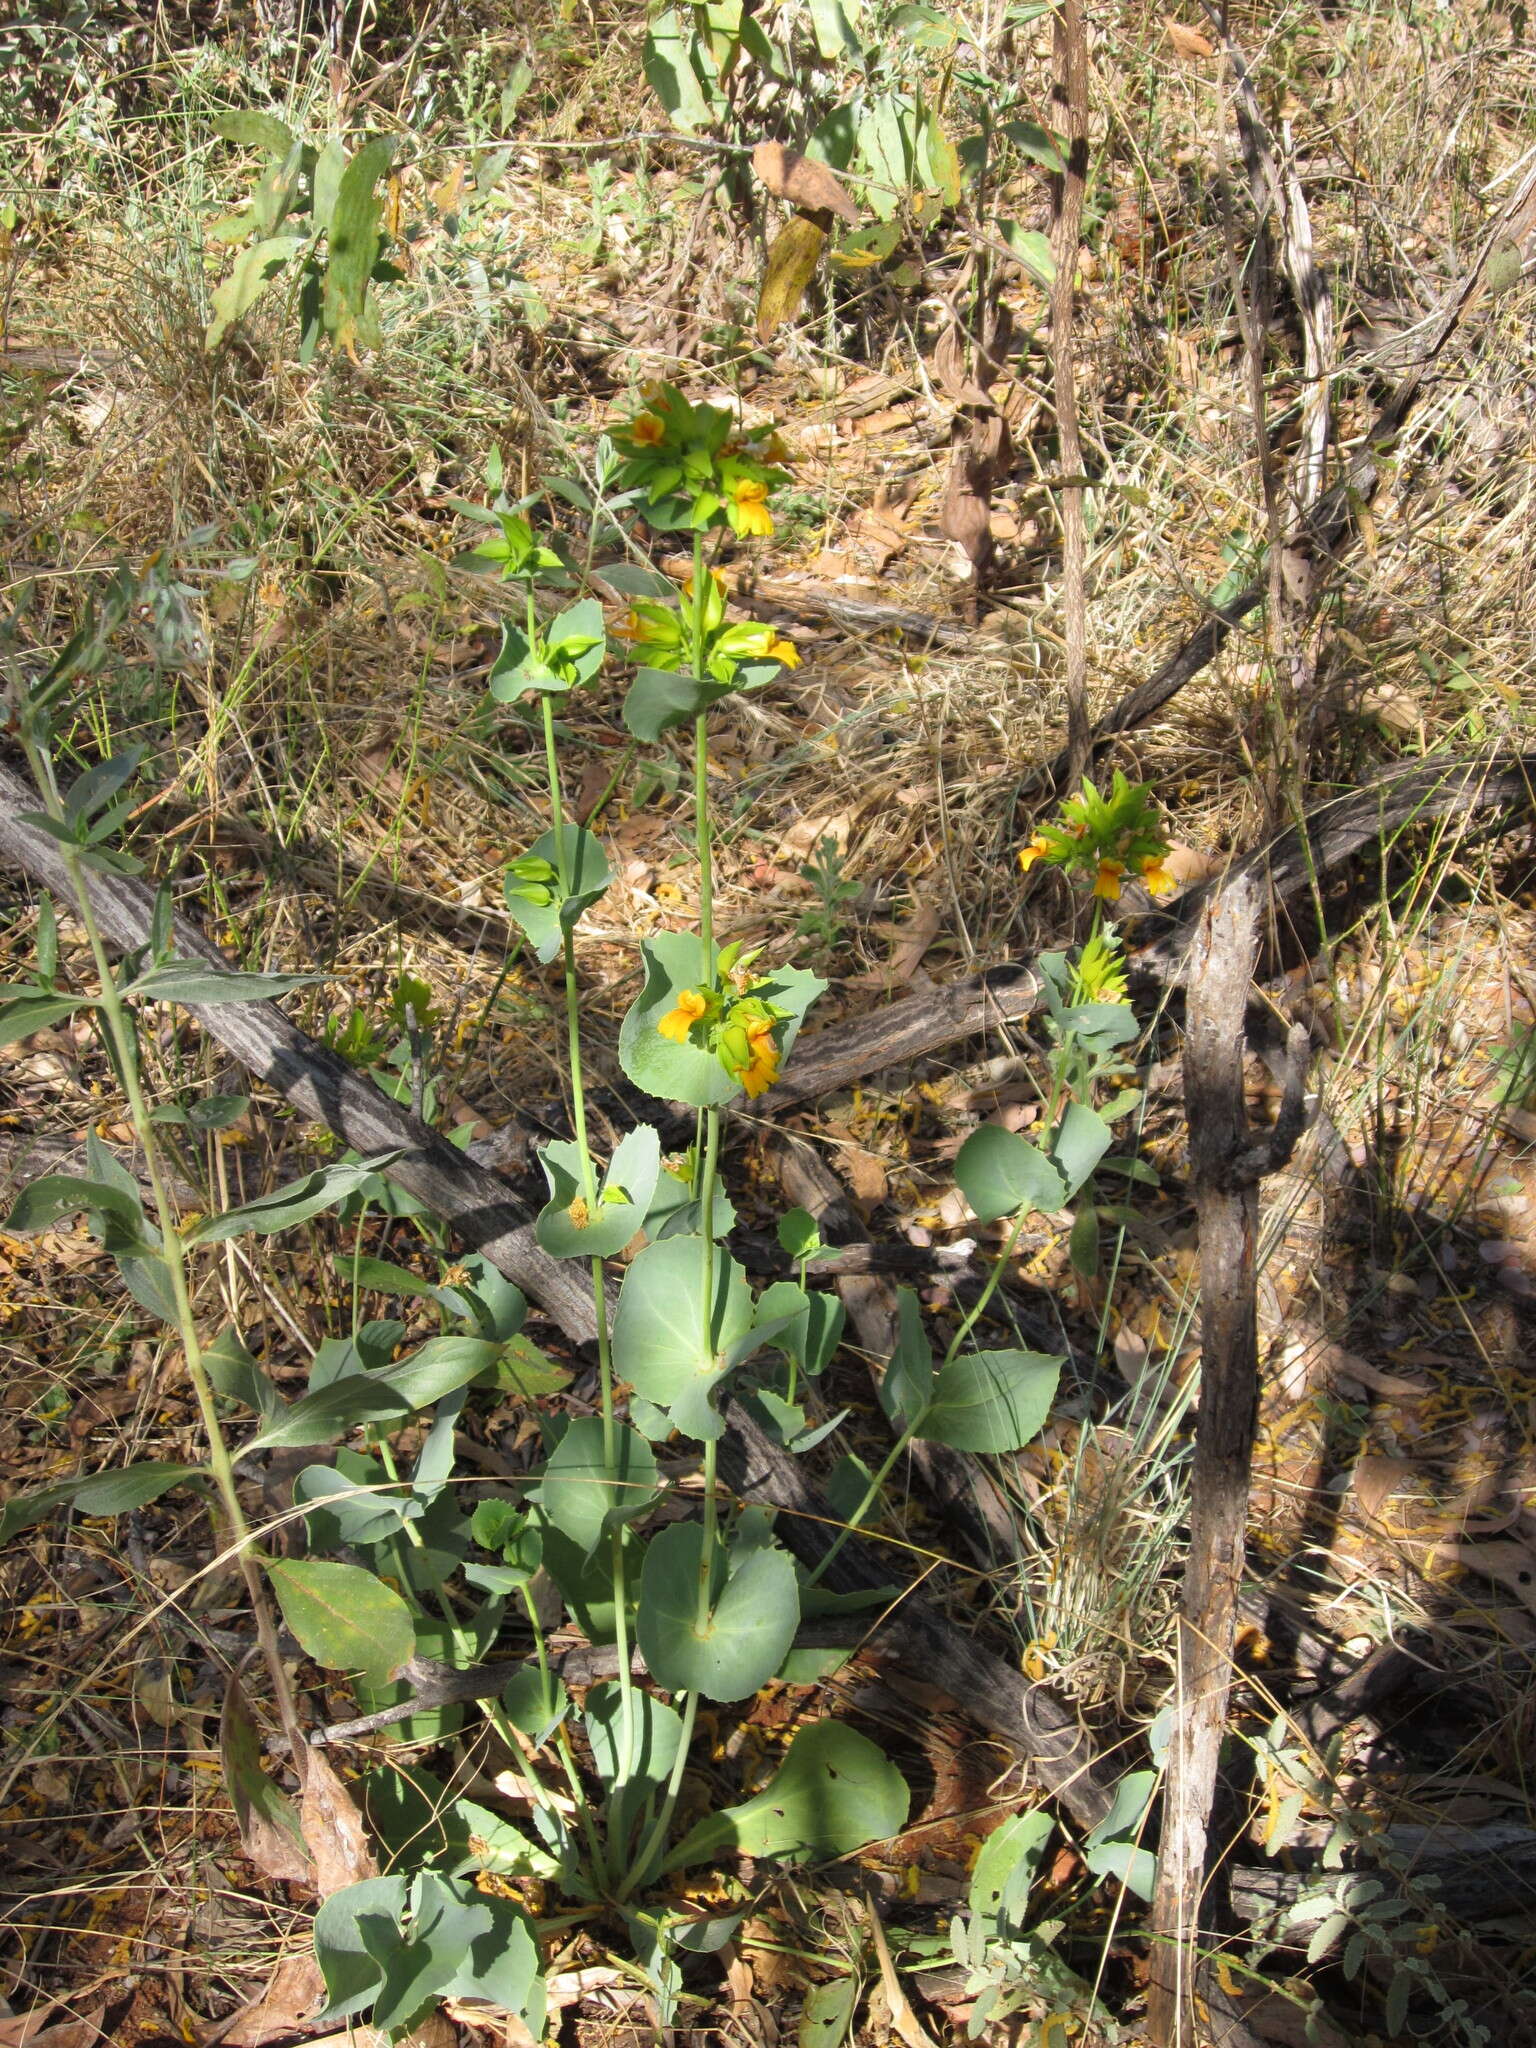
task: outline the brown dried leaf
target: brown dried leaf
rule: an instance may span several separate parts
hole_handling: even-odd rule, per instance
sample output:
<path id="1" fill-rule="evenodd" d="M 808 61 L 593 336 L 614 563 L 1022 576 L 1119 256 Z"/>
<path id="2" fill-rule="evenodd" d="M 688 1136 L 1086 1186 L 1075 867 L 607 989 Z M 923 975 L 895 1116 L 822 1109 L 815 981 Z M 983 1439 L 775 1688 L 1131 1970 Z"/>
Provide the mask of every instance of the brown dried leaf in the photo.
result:
<path id="1" fill-rule="evenodd" d="M 1409 1461 L 1378 1454 L 1363 1454 L 1357 1459 L 1352 1472 L 1352 1488 L 1361 1510 L 1368 1521 L 1376 1521 L 1389 1500 L 1413 1474 L 1415 1468 Z"/>
<path id="2" fill-rule="evenodd" d="M 337 1775 L 322 1750 L 311 1749 L 305 1761 L 305 1780 L 300 1812 L 302 1833 L 315 1863 L 315 1883 L 322 1899 L 346 1886 L 380 1874 L 361 1813 L 348 1788 Z"/>
<path id="3" fill-rule="evenodd" d="M 751 154 L 754 173 L 772 195 L 809 212 L 829 212 L 853 228 L 859 225 L 860 215 L 834 171 L 779 143 L 765 140 L 756 146 Z"/>
<path id="4" fill-rule="evenodd" d="M 0 2018 L 0 2048 L 93 2048 L 106 2039 L 97 2021 L 85 2018 L 59 2020 L 49 2025 L 49 2015 L 57 2009 L 57 2001 L 50 2002 L 27 2013 Z"/>
<path id="5" fill-rule="evenodd" d="M 1174 21 L 1167 21 L 1165 27 L 1169 42 L 1177 56 L 1186 61 L 1208 58 L 1213 55 L 1213 46 L 1199 31 Z"/>
<path id="6" fill-rule="evenodd" d="M 259 1734 L 237 1678 L 232 1678 L 226 1691 L 220 1727 L 220 1756 L 223 1778 L 233 1806 L 245 1854 L 259 1871 L 274 1879 L 310 1884 L 315 1883 L 315 1871 L 303 1848 L 298 1814 L 291 1801 L 262 1769 Z"/>

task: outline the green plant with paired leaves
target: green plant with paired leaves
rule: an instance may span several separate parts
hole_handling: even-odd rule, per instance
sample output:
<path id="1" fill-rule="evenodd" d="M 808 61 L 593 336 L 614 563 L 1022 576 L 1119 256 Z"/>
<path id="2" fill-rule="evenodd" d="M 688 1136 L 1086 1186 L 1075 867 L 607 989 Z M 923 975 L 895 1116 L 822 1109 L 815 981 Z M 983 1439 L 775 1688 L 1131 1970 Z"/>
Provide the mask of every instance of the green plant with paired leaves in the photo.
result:
<path id="1" fill-rule="evenodd" d="M 897 1460 L 919 1438 L 982 1454 L 1015 1451 L 1038 1434 L 1056 1397 L 1060 1357 L 971 1344 L 1028 1217 L 1078 1200 L 1110 1145 L 1112 1104 L 1094 1108 L 1095 1088 L 1131 1031 L 1112 952 L 1062 957 L 1050 974 L 1057 1048 L 1040 1142 L 986 1126 L 961 1148 L 957 1177 L 979 1220 L 1008 1224 L 1002 1253 L 977 1301 L 936 1354 L 916 1294 L 902 1291 L 899 1343 L 879 1386 L 894 1445 L 876 1472 L 849 1458 L 834 1481 L 848 1524 L 817 1569 L 798 1564 L 763 1511 L 724 1496 L 717 1465 L 730 1399 L 744 1400 L 781 1445 L 802 1456 L 840 1426 L 810 1399 L 842 1337 L 843 1305 L 810 1283 L 825 1246 L 803 1210 L 778 1226 L 796 1276 L 756 1290 L 724 1241 L 735 1216 L 721 1180 L 724 1108 L 771 1091 L 823 982 L 806 970 L 715 937 L 708 713 L 728 695 L 767 687 L 793 667 L 794 650 L 767 624 L 733 621 L 710 551 L 716 536 L 761 533 L 784 475 L 778 443 L 660 386 L 612 435 L 617 503 L 650 528 L 693 534 L 693 573 L 678 586 L 648 570 L 633 583 L 625 722 L 643 744 L 679 727 L 692 735 L 698 923 L 641 942 L 641 984 L 619 1033 L 620 1064 L 642 1093 L 694 1110 L 694 1143 L 670 1158 L 656 1126 L 640 1123 L 599 1153 L 587 1117 L 577 928 L 612 879 L 600 839 L 565 815 L 558 717 L 613 661 L 604 613 L 566 557 L 498 487 L 467 561 L 519 597 L 489 679 L 491 700 L 538 724 L 551 824 L 506 870 L 505 903 L 535 952 L 563 981 L 572 1134 L 539 1150 L 549 1195 L 534 1223 L 543 1250 L 586 1266 L 598 1336 L 598 1412 L 541 1416 L 542 1455 L 533 1470 L 465 1513 L 456 1479 L 455 1429 L 474 1388 L 546 1403 L 570 1377 L 523 1335 L 523 1296 L 481 1257 L 451 1260 L 417 1205 L 388 1184 L 392 1156 L 342 1159 L 246 1205 L 177 1227 L 158 1162 L 168 1120 L 215 1130 L 245 1103 L 149 1105 L 134 1026 L 136 1001 L 219 1002 L 277 995 L 313 977 L 242 976 L 174 957 L 168 893 L 161 891 L 149 948 L 113 969 L 95 932 L 84 875 L 135 865 L 109 844 L 133 805 L 131 752 L 56 788 L 48 725 L 76 647 L 22 707 L 21 736 L 48 802 L 34 822 L 60 845 L 94 954 L 97 995 L 61 987 L 56 920 L 42 912 L 35 983 L 3 991 L 0 1026 L 12 1038 L 85 1009 L 101 1021 L 150 1170 L 151 1200 L 95 1138 L 84 1177 L 52 1176 L 23 1192 L 6 1227 L 30 1229 L 85 1213 L 139 1305 L 175 1332 L 196 1386 L 210 1453 L 206 1465 L 156 1464 L 72 1480 L 8 1504 L 0 1532 L 28 1526 L 59 1506 L 120 1513 L 180 1484 L 209 1486 L 240 1560 L 289 1738 L 304 1739 L 277 1646 L 275 1613 L 321 1669 L 352 1675 L 363 1711 L 390 1716 L 412 1657 L 475 1667 L 511 1627 L 531 1645 L 527 1662 L 480 1712 L 526 1769 L 533 1806 L 526 1824 L 456 1793 L 416 1765 L 370 1771 L 358 1792 L 387 1870 L 326 1899 L 314 1923 L 330 2025 L 358 2018 L 398 2035 L 445 1995 L 476 1995 L 542 2026 L 544 1928 L 522 1901 L 477 1890 L 480 1878 L 535 1880 L 564 1899 L 556 1924 L 617 1912 L 665 2025 L 677 2009 L 681 1951 L 728 1937 L 731 1913 L 703 1928 L 648 1897 L 671 1874 L 737 1853 L 792 1862 L 847 1855 L 903 1825 L 908 1791 L 874 1742 L 835 1721 L 802 1728 L 766 1789 L 678 1830 L 673 1819 L 701 1710 L 747 1699 L 777 1674 L 798 1670 L 801 1619 L 836 1607 L 819 1584 L 840 1547 L 876 1510 Z M 330 1208 L 352 1226 L 350 1330 L 318 1348 L 304 1394 L 286 1400 L 233 1328 L 207 1338 L 194 1311 L 191 1274 L 206 1245 L 294 1228 Z M 270 1554 L 243 1517 L 227 1435 L 242 1411 L 254 1419 L 240 1453 L 314 1448 L 293 1486 L 308 1553 Z M 393 1093 L 430 1117 L 431 991 L 407 974 L 389 1005 L 396 1037 L 346 1024 L 341 1038 Z M 547 1645 L 551 1601 L 613 1659 L 615 1675 L 574 1700 Z M 414 1216 L 442 1256 L 437 1280 L 364 1252 L 370 1210 Z M 261 1770 L 255 1738 L 225 1746 L 236 1799 L 299 1839 L 293 1803 Z M 362 1313 L 371 1291 L 410 1297 L 437 1314 L 438 1333 L 408 1344 L 403 1322 Z M 696 1515 L 662 1473 L 657 1448 L 695 1445 L 702 1480 Z M 457 1704 L 409 1711 L 401 1729 L 421 1742 L 452 1734 L 468 1709 Z M 609 1268 L 627 1254 L 614 1306 Z"/>
<path id="2" fill-rule="evenodd" d="M 367 137 L 351 155 L 338 135 L 318 145 L 298 137 L 274 115 L 239 109 L 216 117 L 213 127 L 222 138 L 265 155 L 266 164 L 243 210 L 212 222 L 209 232 L 217 242 L 241 246 L 230 273 L 214 290 L 205 346 L 213 350 L 278 279 L 297 282 L 300 363 L 309 363 L 323 335 L 355 361 L 360 350 L 377 347 L 381 335 L 372 284 L 397 280 L 404 274 L 387 258 L 386 194 L 378 188 L 388 176 L 396 145 L 393 137 Z"/>

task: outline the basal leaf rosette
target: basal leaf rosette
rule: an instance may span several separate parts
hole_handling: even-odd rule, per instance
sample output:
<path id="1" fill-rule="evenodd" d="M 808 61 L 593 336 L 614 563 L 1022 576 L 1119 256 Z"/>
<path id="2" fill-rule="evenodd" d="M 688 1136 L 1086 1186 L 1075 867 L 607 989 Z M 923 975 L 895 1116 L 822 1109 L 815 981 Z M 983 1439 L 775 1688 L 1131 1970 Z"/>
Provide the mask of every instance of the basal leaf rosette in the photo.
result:
<path id="1" fill-rule="evenodd" d="M 752 975 L 737 946 L 714 952 L 711 972 L 706 978 L 697 935 L 660 932 L 641 944 L 647 979 L 641 994 L 624 1019 L 619 1042 L 620 1059 L 628 1078 L 648 1093 L 699 1108 L 722 1105 L 744 1090 L 752 1097 L 762 1093 L 776 1080 L 810 1006 L 827 983 L 798 967 L 778 967 Z"/>
<path id="2" fill-rule="evenodd" d="M 663 530 L 703 531 L 727 526 L 740 537 L 768 536 L 774 529 L 766 501 L 789 477 L 781 467 L 786 451 L 771 428 L 744 434 L 729 409 L 690 403 L 674 385 L 658 383 L 642 387 L 643 410 L 610 431 L 621 459 L 617 488 L 638 493 L 648 525 Z"/>

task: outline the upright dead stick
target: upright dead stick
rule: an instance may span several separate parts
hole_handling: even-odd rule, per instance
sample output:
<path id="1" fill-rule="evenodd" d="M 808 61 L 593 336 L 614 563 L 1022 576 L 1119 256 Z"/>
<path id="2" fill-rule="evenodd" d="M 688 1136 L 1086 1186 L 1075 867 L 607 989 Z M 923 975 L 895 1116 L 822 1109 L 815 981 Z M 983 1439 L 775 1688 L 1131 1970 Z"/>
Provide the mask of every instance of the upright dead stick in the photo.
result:
<path id="1" fill-rule="evenodd" d="M 1178 1642 L 1177 1692 L 1153 1910 L 1148 2033 L 1163 2048 L 1201 2038 L 1193 2009 L 1207 1872 L 1208 1829 L 1215 1792 L 1218 1754 L 1225 1726 L 1242 1569 L 1258 1386 L 1255 1264 L 1259 1179 L 1287 1158 L 1300 1134 L 1307 1046 L 1305 1030 L 1292 1033 L 1284 1097 L 1276 1129 L 1256 1140 L 1245 1125 L 1242 1030 L 1256 956 L 1259 891 L 1252 878 L 1242 877 L 1207 906 L 1191 953 L 1184 1072 L 1192 1174 L 1198 1214 L 1201 1292 L 1201 1381 L 1192 1484 L 1191 1529 Z"/>
<path id="2" fill-rule="evenodd" d="M 1087 112 L 1087 47 L 1081 0 L 1062 0 L 1053 22 L 1053 48 L 1056 71 L 1054 101 L 1067 143 L 1066 170 L 1052 179 L 1054 205 L 1050 348 L 1060 464 L 1067 479 L 1062 488 L 1063 576 L 1062 583 L 1069 768 L 1067 780 L 1074 783 L 1088 764 L 1091 740 L 1087 701 L 1086 549 L 1082 473 L 1083 465 L 1073 361 L 1074 297 L 1088 161 Z"/>

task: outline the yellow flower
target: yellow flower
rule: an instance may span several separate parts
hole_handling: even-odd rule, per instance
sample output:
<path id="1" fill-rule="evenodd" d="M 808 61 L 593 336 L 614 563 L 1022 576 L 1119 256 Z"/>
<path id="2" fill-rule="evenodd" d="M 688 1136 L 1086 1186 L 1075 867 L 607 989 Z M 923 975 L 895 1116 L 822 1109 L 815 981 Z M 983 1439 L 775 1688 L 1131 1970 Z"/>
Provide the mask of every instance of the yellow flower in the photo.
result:
<path id="1" fill-rule="evenodd" d="M 738 515 L 737 532 L 750 536 L 770 536 L 774 530 L 772 519 L 767 509 L 768 485 L 759 479 L 741 476 L 728 487 Z"/>
<path id="2" fill-rule="evenodd" d="M 790 668 L 799 667 L 801 658 L 793 643 L 784 638 L 776 636 L 770 642 L 766 650 L 766 657 L 777 661 Z"/>
<path id="3" fill-rule="evenodd" d="M 1166 867 L 1166 855 L 1145 859 L 1140 866 L 1141 878 L 1150 895 L 1155 897 L 1172 892 L 1177 886 L 1177 879 Z"/>
<path id="4" fill-rule="evenodd" d="M 1110 901 L 1116 901 L 1120 893 L 1121 877 L 1125 871 L 1125 863 L 1109 858 L 1102 858 L 1099 863 L 1093 893 L 1095 897 Z"/>
<path id="5" fill-rule="evenodd" d="M 629 434 L 636 445 L 644 447 L 659 447 L 664 440 L 666 431 L 664 422 L 652 413 L 642 412 L 630 423 Z"/>
<path id="6" fill-rule="evenodd" d="M 751 1052 L 750 1064 L 738 1076 L 749 1098 L 755 1098 L 768 1090 L 777 1080 L 781 1054 L 773 1037 L 774 1025 L 771 1020 L 758 1018 L 748 1020 L 745 1027 Z"/>
<path id="7" fill-rule="evenodd" d="M 1050 849 L 1047 841 L 1040 835 L 1036 835 L 1018 854 L 1018 861 L 1022 871 L 1027 873 L 1036 862 L 1047 855 Z"/>
<path id="8" fill-rule="evenodd" d="M 679 1044 L 687 1043 L 692 1025 L 705 1015 L 708 1005 L 705 994 L 693 989 L 685 989 L 679 992 L 677 1006 L 656 1025 L 661 1036 Z"/>

